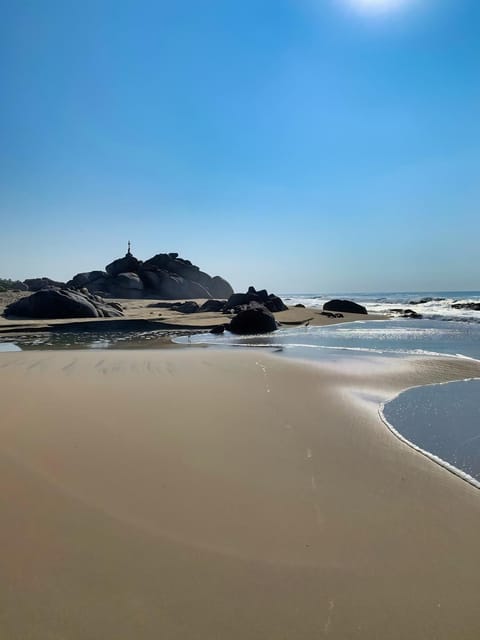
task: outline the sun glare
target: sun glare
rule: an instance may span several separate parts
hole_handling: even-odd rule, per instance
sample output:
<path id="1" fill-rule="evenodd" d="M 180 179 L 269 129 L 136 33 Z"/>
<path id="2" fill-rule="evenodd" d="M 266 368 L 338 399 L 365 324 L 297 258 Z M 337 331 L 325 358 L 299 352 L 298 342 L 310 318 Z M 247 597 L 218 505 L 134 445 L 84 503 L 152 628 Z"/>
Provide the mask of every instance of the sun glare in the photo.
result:
<path id="1" fill-rule="evenodd" d="M 402 8 L 409 4 L 411 0 L 343 0 L 353 9 L 359 11 L 374 13 L 383 13 Z"/>

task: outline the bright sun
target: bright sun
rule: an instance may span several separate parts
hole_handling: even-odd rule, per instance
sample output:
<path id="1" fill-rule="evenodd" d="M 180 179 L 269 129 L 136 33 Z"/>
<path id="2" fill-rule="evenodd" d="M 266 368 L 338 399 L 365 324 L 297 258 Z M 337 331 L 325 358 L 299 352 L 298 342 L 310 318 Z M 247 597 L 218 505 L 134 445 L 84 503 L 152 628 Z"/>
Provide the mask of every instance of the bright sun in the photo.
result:
<path id="1" fill-rule="evenodd" d="M 401 8 L 408 4 L 411 0 L 346 0 L 351 7 L 357 10 L 376 12 L 385 12 Z"/>

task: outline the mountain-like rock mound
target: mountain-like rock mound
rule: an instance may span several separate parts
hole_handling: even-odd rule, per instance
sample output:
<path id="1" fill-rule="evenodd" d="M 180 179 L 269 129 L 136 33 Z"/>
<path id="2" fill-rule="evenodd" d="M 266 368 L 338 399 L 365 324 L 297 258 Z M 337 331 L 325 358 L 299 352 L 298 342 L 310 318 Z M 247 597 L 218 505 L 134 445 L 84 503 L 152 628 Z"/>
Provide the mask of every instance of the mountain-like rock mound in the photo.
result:
<path id="1" fill-rule="evenodd" d="M 178 257 L 178 253 L 160 253 L 145 261 L 141 261 L 131 254 L 130 246 L 125 256 L 115 260 L 106 266 L 104 271 L 94 271 L 77 274 L 67 283 L 67 287 L 74 289 L 86 288 L 92 293 L 98 293 L 105 296 L 123 298 L 152 298 L 175 299 L 212 298 L 228 298 L 234 293 L 231 285 L 224 279 L 219 276 L 211 276 L 189 261 Z"/>

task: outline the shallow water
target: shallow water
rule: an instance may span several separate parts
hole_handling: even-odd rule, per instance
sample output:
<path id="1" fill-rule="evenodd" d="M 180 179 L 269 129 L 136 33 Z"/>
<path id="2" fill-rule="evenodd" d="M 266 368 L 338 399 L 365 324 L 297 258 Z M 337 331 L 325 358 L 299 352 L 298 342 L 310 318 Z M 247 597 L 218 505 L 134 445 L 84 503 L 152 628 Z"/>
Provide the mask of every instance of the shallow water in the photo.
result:
<path id="1" fill-rule="evenodd" d="M 438 385 L 425 386 L 407 390 L 385 405 L 383 412 L 385 418 L 401 436 L 422 450 L 434 455 L 480 482 L 480 380 L 470 380 Z"/>
<path id="2" fill-rule="evenodd" d="M 152 331 L 58 331 L 0 336 L 0 352 L 16 350 L 79 349 L 141 348 L 153 348 L 163 346 L 171 341 L 172 337 L 189 334 L 185 331 L 154 330 Z"/>
<path id="3" fill-rule="evenodd" d="M 286 354 L 295 357 L 322 358 L 327 350 L 344 350 L 393 355 L 460 355 L 480 359 L 480 325 L 457 322 L 401 319 L 384 321 L 360 321 L 321 327 L 299 327 L 283 329 L 272 334 L 257 336 L 235 336 L 227 332 L 223 335 L 201 334 L 191 336 L 190 342 L 196 344 L 208 344 L 217 346 L 268 347 L 281 350 Z M 186 338 L 178 338 L 177 342 L 186 343 Z"/>

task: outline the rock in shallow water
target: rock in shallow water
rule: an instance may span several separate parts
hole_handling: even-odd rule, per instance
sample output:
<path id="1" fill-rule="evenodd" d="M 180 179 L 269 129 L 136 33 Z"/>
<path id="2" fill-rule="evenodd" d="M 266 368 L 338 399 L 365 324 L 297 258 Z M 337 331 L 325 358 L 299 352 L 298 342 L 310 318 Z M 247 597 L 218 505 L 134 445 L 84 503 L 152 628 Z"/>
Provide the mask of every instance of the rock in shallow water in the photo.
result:
<path id="1" fill-rule="evenodd" d="M 260 334 L 272 332 L 277 329 L 277 324 L 274 316 L 269 310 L 262 306 L 252 302 L 250 308 L 242 311 L 233 318 L 228 328 L 232 333 L 242 335 Z"/>

